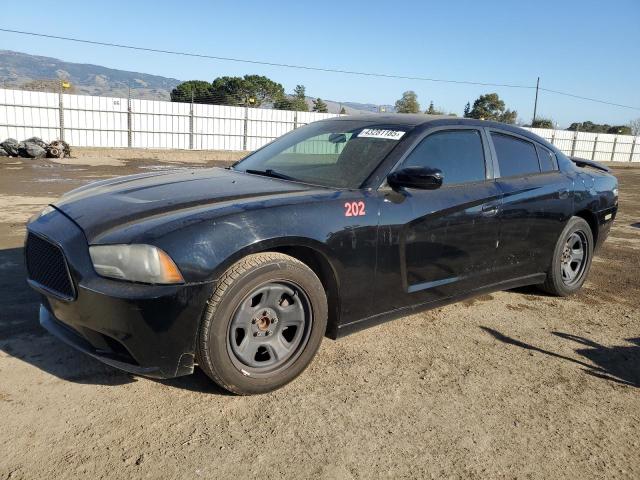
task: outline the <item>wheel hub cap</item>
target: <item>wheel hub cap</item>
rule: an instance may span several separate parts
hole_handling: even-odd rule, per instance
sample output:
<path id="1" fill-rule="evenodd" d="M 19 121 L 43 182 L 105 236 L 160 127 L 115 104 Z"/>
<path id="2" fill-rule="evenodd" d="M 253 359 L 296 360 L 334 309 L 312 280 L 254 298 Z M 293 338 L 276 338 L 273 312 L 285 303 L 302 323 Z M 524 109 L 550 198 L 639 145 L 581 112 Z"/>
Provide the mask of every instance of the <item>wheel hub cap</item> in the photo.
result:
<path id="1" fill-rule="evenodd" d="M 308 339 L 312 320 L 309 300 L 303 290 L 293 284 L 282 282 L 269 282 L 253 290 L 240 304 L 234 314 L 229 327 L 228 342 L 228 350 L 236 366 L 244 370 L 248 370 L 255 374 L 266 374 L 284 367 L 300 354 Z"/>
<path id="2" fill-rule="evenodd" d="M 260 310 L 256 316 L 255 315 L 251 322 L 252 324 L 252 332 L 255 333 L 270 332 L 270 327 L 274 326 L 278 323 L 278 319 L 276 314 L 274 310 L 270 308 L 265 308 Z"/>

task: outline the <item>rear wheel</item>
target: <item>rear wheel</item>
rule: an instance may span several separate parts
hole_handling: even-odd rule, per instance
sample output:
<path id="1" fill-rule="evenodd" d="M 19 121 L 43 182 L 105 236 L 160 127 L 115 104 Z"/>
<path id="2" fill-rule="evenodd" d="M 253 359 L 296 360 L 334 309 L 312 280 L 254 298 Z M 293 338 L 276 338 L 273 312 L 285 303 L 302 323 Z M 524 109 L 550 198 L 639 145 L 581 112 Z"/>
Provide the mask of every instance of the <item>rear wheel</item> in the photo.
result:
<path id="1" fill-rule="evenodd" d="M 572 217 L 559 237 L 555 249 L 551 265 L 548 270 L 546 281 L 541 287 L 549 293 L 560 296 L 570 295 L 580 289 L 585 281 L 591 265 L 593 253 L 593 235 L 589 224 L 583 219 L 579 217 Z"/>
<path id="2" fill-rule="evenodd" d="M 280 253 L 268 252 L 248 256 L 233 265 L 225 272 L 208 304 L 200 327 L 197 357 L 202 370 L 222 387 L 236 394 L 253 394 L 269 392 L 282 386 L 294 379 L 308 366 L 315 354 L 325 333 L 327 318 L 327 301 L 322 283 L 311 269 L 295 258 Z"/>

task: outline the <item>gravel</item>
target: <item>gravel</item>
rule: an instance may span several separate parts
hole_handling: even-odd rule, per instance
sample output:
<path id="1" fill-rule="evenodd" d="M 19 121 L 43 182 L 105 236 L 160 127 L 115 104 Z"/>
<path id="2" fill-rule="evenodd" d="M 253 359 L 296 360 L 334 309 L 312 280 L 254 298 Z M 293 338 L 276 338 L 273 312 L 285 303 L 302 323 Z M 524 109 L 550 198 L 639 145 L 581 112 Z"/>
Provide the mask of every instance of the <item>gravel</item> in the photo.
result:
<path id="1" fill-rule="evenodd" d="M 40 478 L 290 478 L 348 479 L 393 478 L 639 478 L 640 466 L 640 168 L 615 168 L 620 180 L 620 211 L 609 240 L 598 254 L 584 290 L 570 298 L 551 298 L 534 289 L 500 292 L 401 319 L 335 341 L 325 340 L 314 363 L 299 379 L 280 391 L 257 397 L 233 397 L 219 390 L 198 370 L 195 375 L 164 382 L 135 377 L 103 365 L 54 339 L 37 325 L 37 297 L 25 286 L 22 245 L 25 220 L 59 194 L 92 180 L 164 167 L 163 161 L 119 153 L 118 164 L 84 165 L 81 157 L 66 165 L 45 160 L 19 160 L 0 164 L 0 410 L 1 479 Z M 221 153 L 202 152 L 197 163 L 220 157 Z"/>

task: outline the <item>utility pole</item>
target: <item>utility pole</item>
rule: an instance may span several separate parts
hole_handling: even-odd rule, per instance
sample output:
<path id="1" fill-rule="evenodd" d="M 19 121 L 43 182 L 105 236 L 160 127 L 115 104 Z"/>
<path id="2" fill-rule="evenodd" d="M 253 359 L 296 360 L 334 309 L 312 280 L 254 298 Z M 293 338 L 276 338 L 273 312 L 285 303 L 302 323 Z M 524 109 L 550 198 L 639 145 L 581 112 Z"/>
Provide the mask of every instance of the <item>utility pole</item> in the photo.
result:
<path id="1" fill-rule="evenodd" d="M 127 144 L 128 148 L 132 148 L 132 130 L 133 126 L 132 119 L 132 108 L 131 89 L 132 88 L 128 87 L 127 108 Z"/>
<path id="2" fill-rule="evenodd" d="M 59 115 L 59 140 L 65 141 L 64 113 L 63 92 L 64 85 L 63 80 L 59 80 L 59 90 L 58 97 L 59 103 L 58 107 Z"/>
<path id="3" fill-rule="evenodd" d="M 535 98 L 533 116 L 532 125 L 532 127 L 536 120 L 537 106 L 538 99 L 539 85 L 540 77 L 537 77 L 536 89 Z"/>
<path id="4" fill-rule="evenodd" d="M 191 90 L 191 98 L 189 116 L 189 148 L 191 151 L 194 147 L 194 141 L 193 143 L 194 135 L 194 92 L 192 87 Z"/>

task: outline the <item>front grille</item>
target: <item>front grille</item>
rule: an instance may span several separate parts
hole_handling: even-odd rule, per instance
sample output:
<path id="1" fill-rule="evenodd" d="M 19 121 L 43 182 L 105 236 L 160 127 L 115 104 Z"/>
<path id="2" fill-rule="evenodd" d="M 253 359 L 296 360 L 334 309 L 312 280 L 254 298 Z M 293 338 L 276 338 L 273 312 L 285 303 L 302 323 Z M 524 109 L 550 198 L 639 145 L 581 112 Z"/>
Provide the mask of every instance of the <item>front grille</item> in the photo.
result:
<path id="1" fill-rule="evenodd" d="M 75 294 L 72 281 L 70 277 L 64 255 L 61 249 L 56 245 L 36 235 L 29 233 L 27 238 L 26 247 L 26 263 L 29 279 L 52 294 L 65 299 L 73 299 Z"/>

